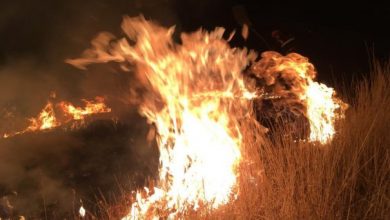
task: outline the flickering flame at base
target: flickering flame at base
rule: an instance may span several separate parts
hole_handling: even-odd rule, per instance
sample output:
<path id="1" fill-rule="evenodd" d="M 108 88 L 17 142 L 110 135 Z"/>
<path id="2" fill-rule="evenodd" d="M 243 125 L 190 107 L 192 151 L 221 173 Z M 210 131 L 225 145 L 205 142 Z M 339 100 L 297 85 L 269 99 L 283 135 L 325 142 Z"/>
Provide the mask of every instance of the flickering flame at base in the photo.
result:
<path id="1" fill-rule="evenodd" d="M 30 125 L 25 129 L 21 131 L 14 132 L 8 133 L 3 134 L 3 138 L 7 138 L 16 135 L 22 134 L 28 132 L 32 132 L 40 130 L 45 130 L 53 128 L 59 126 L 60 124 L 57 120 L 55 116 L 53 104 L 49 101 L 36 118 L 29 118 Z"/>
<path id="2" fill-rule="evenodd" d="M 307 116 L 309 120 L 310 124 L 310 134 L 309 141 L 318 141 L 323 144 L 328 143 L 333 137 L 336 132 L 335 131 L 334 122 L 337 117 L 344 117 L 344 112 L 347 107 L 347 105 L 340 100 L 335 97 L 335 92 L 333 88 L 330 88 L 323 84 L 311 81 L 308 86 L 306 94 L 307 110 Z M 341 114 L 337 114 L 337 111 L 343 112 Z"/>
<path id="3" fill-rule="evenodd" d="M 93 114 L 110 112 L 112 110 L 104 104 L 104 99 L 100 97 L 96 97 L 94 101 L 82 100 L 86 104 L 85 108 L 76 107 L 72 104 L 68 102 L 61 102 L 55 106 L 50 100 L 42 110 L 37 117 L 28 119 L 30 123 L 28 127 L 21 131 L 7 133 L 3 134 L 3 138 L 6 138 L 28 132 L 31 132 L 47 130 L 57 127 L 72 120 L 83 120 L 87 116 Z M 57 112 L 65 115 L 65 118 L 59 119 L 56 115 L 55 107 L 57 107 Z"/>

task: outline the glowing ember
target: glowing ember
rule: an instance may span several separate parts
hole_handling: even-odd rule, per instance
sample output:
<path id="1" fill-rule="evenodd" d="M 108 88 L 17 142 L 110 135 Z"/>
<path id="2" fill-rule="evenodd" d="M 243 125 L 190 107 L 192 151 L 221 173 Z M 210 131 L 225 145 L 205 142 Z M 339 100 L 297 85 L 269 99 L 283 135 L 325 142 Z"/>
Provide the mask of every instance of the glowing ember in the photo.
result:
<path id="1" fill-rule="evenodd" d="M 242 32 L 241 33 L 242 37 L 246 40 L 248 37 L 249 33 L 249 29 L 247 24 L 244 24 L 242 28 Z"/>
<path id="2" fill-rule="evenodd" d="M 84 218 L 86 213 L 86 211 L 82 205 L 79 210 L 79 215 Z"/>

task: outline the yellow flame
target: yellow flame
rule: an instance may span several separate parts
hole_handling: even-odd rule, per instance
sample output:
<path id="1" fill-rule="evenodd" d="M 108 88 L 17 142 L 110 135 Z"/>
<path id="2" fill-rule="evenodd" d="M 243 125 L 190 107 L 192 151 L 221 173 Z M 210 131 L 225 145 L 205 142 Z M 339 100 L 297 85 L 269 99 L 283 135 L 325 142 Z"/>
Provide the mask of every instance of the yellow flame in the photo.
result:
<path id="1" fill-rule="evenodd" d="M 335 98 L 335 92 L 333 88 L 330 88 L 323 84 L 315 82 L 310 82 L 306 91 L 307 112 L 307 116 L 309 120 L 310 124 L 310 141 L 318 141 L 323 144 L 327 143 L 334 137 L 335 131 L 334 122 L 337 117 L 336 113 L 339 108 L 343 107 L 338 99 Z"/>
<path id="2" fill-rule="evenodd" d="M 47 104 L 40 113 L 38 117 L 39 118 L 30 118 L 29 120 L 31 124 L 30 125 L 26 130 L 29 131 L 43 130 L 52 128 L 57 126 L 61 123 L 57 122 L 54 111 L 53 104 L 50 102 L 47 103 Z"/>

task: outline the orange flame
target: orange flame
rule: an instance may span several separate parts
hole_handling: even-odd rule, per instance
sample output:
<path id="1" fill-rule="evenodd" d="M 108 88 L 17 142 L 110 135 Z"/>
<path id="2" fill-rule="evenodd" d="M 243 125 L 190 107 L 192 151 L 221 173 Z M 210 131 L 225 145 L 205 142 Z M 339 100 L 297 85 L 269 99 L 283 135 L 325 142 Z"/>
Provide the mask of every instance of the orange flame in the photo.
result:
<path id="1" fill-rule="evenodd" d="M 31 118 L 29 119 L 30 123 L 30 126 L 25 130 L 28 131 L 32 131 L 50 129 L 59 126 L 60 124 L 57 120 L 54 113 L 53 104 L 50 102 L 47 103 L 47 104 L 40 113 L 38 117 L 36 118 Z"/>
<path id="2" fill-rule="evenodd" d="M 28 132 L 32 132 L 34 131 L 50 129 L 59 126 L 60 124 L 57 120 L 55 116 L 53 105 L 51 102 L 48 102 L 36 118 L 29 118 L 30 125 L 25 129 L 21 131 L 14 132 L 8 133 L 3 134 L 3 138 L 7 138 L 13 136 L 21 134 Z"/>
<path id="3" fill-rule="evenodd" d="M 3 138 L 6 138 L 28 132 L 47 130 L 60 126 L 65 123 L 71 120 L 83 120 L 87 116 L 93 114 L 110 112 L 112 110 L 104 104 L 104 99 L 100 97 L 95 98 L 96 101 L 92 101 L 82 100 L 86 104 L 85 108 L 76 107 L 72 104 L 68 102 L 61 102 L 56 106 L 60 108 L 57 112 L 61 111 L 65 116 L 69 116 L 72 118 L 64 120 L 61 120 L 56 117 L 55 110 L 53 103 L 49 101 L 46 105 L 41 111 L 37 117 L 28 119 L 30 123 L 28 127 L 21 131 L 7 133 L 3 134 Z"/>
<path id="4" fill-rule="evenodd" d="M 222 38 L 224 29 L 217 29 L 213 32 L 207 33 L 200 30 L 192 34 L 182 34 L 182 45 L 174 44 L 172 40 L 173 28 L 166 29 L 145 21 L 143 18 L 127 18 L 123 23 L 122 27 L 129 37 L 137 43 L 132 47 L 126 42 L 121 40 L 119 53 L 130 62 L 135 62 L 139 76 L 152 95 L 152 99 L 145 99 L 140 108 L 140 112 L 156 125 L 159 136 L 158 142 L 160 153 L 160 171 L 157 186 L 147 198 L 142 198 L 139 191 L 137 201 L 133 203 L 131 212 L 126 218 L 142 218 L 148 216 L 161 216 L 165 212 L 167 217 L 173 217 L 192 209 L 196 209 L 203 205 L 215 208 L 227 203 L 231 197 L 236 183 L 236 167 L 240 160 L 241 135 L 238 129 L 230 108 L 234 96 L 241 96 L 245 90 L 241 75 L 242 70 L 247 66 L 249 59 L 245 50 L 232 50 Z M 218 157 L 219 153 L 224 156 Z"/>
<path id="5" fill-rule="evenodd" d="M 154 188 L 147 188 L 137 193 L 136 200 L 131 207 L 131 212 L 123 219 L 151 218 L 161 216 L 174 217 L 182 214 L 189 210 L 196 210 L 202 206 L 216 208 L 228 202 L 236 192 L 235 189 L 237 173 L 236 168 L 241 159 L 241 136 L 237 121 L 238 112 L 233 113 L 235 105 L 239 105 L 242 110 L 248 104 L 248 100 L 254 95 L 246 90 L 242 77 L 242 72 L 256 56 L 252 53 L 248 54 L 247 50 L 235 49 L 230 48 L 227 41 L 223 39 L 224 29 L 218 28 L 209 33 L 200 30 L 191 34 L 181 34 L 182 44 L 175 44 L 172 39 L 174 28 L 163 28 L 138 16 L 138 18 L 127 18 L 123 21 L 122 28 L 132 43 L 124 39 L 119 40 L 114 47 L 109 47 L 108 41 L 113 40 L 111 35 L 101 34 L 93 43 L 94 49 L 86 51 L 84 58 L 67 61 L 80 68 L 92 62 L 125 61 L 135 64 L 139 80 L 149 92 L 140 107 L 140 113 L 147 117 L 150 123 L 156 124 L 158 135 L 158 142 L 160 154 L 159 180 Z"/>
<path id="6" fill-rule="evenodd" d="M 162 217 L 172 218 L 179 217 L 189 211 L 204 206 L 214 209 L 226 203 L 236 195 L 237 177 L 237 166 L 241 160 L 242 136 L 240 132 L 238 120 L 249 107 L 249 100 L 264 95 L 249 92 L 245 87 L 242 74 L 245 68 L 255 61 L 256 55 L 252 52 L 247 53 L 247 49 L 231 48 L 227 41 L 223 39 L 224 28 L 217 28 L 210 33 L 199 30 L 193 33 L 180 35 L 182 44 L 175 43 L 172 39 L 174 28 L 164 28 L 146 20 L 142 17 L 130 18 L 126 17 L 121 26 L 127 37 L 116 41 L 113 35 L 106 33 L 100 34 L 92 43 L 93 48 L 85 51 L 83 58 L 66 61 L 72 65 L 84 69 L 86 65 L 93 63 L 103 63 L 113 61 L 130 63 L 134 65 L 136 74 L 140 82 L 147 91 L 140 107 L 140 113 L 157 127 L 160 156 L 159 178 L 155 186 L 137 192 L 129 214 L 123 219 L 150 219 Z M 303 57 L 297 54 L 291 54 L 285 57 L 273 52 L 263 53 L 262 59 L 251 68 L 265 79 L 268 85 L 276 84 L 276 73 L 282 73 L 283 78 L 292 82 L 288 92 L 278 87 L 275 95 L 286 95 L 293 92 L 298 101 L 308 106 L 305 113 L 313 125 L 310 138 L 324 143 L 332 136 L 333 128 L 332 114 L 338 107 L 335 103 L 334 91 L 324 85 L 313 82 L 315 76 L 314 67 Z M 323 101 L 314 100 L 318 94 Z"/>
<path id="7" fill-rule="evenodd" d="M 285 56 L 283 56 L 276 52 L 271 51 L 262 53 L 262 58 L 256 64 L 252 66 L 252 70 L 257 76 L 265 81 L 265 85 L 271 88 L 274 95 L 288 99 L 290 103 L 283 103 L 289 105 L 299 104 L 305 106 L 305 112 L 302 112 L 310 122 L 310 141 L 317 141 L 323 144 L 328 143 L 333 137 L 335 133 L 335 119 L 344 117 L 344 113 L 347 105 L 337 98 L 334 89 L 320 83 L 314 81 L 316 74 L 314 66 L 309 62 L 307 58 L 295 53 L 291 53 Z"/>
<path id="8" fill-rule="evenodd" d="M 76 107 L 72 104 L 68 102 L 63 101 L 58 104 L 61 109 L 64 113 L 66 115 L 71 117 L 71 119 L 76 120 L 82 120 L 87 116 L 93 114 L 102 113 L 106 113 L 111 111 L 111 109 L 107 107 L 104 103 L 104 99 L 101 97 L 97 97 L 95 98 L 96 102 L 92 101 L 82 100 L 85 104 L 85 108 L 77 107 Z"/>

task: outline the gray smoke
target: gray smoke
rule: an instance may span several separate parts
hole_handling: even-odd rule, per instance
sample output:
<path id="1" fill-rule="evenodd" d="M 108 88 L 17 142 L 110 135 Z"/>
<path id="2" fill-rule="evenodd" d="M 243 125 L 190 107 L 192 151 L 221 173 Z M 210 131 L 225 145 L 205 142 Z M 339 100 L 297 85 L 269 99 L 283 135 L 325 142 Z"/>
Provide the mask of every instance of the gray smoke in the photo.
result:
<path id="1" fill-rule="evenodd" d="M 22 135 L 0 140 L 0 218 L 22 215 L 37 218 L 57 219 L 65 216 L 72 217 L 79 207 L 81 197 L 85 207 L 93 212 L 98 213 L 99 209 L 97 200 L 105 198 L 108 203 L 115 203 L 123 193 L 122 189 L 129 190 L 144 184 L 147 177 L 153 177 L 156 173 L 158 162 L 158 152 L 155 143 L 146 140 L 150 126 L 138 115 L 136 106 L 131 105 L 129 90 L 138 84 L 128 73 L 124 74 L 117 65 L 94 65 L 86 71 L 79 70 L 65 63 L 65 59 L 77 56 L 86 48 L 97 33 L 104 31 L 120 34 L 120 24 L 123 15 L 133 16 L 142 14 L 167 26 L 174 25 L 180 26 L 173 8 L 173 1 L 141 0 L 132 1 L 122 0 L 113 2 L 108 0 L 82 1 L 71 0 L 30 2 L 17 0 L 9 2 L 0 8 L 0 119 L 0 134 L 25 128 L 27 123 L 26 118 L 35 117 L 46 103 L 51 92 L 56 92 L 58 101 L 66 100 L 76 104 L 81 104 L 80 99 L 92 99 L 96 96 L 106 96 L 107 104 L 113 111 L 109 114 L 91 118 L 86 125 L 78 130 L 64 131 L 61 127 L 50 131 Z"/>

